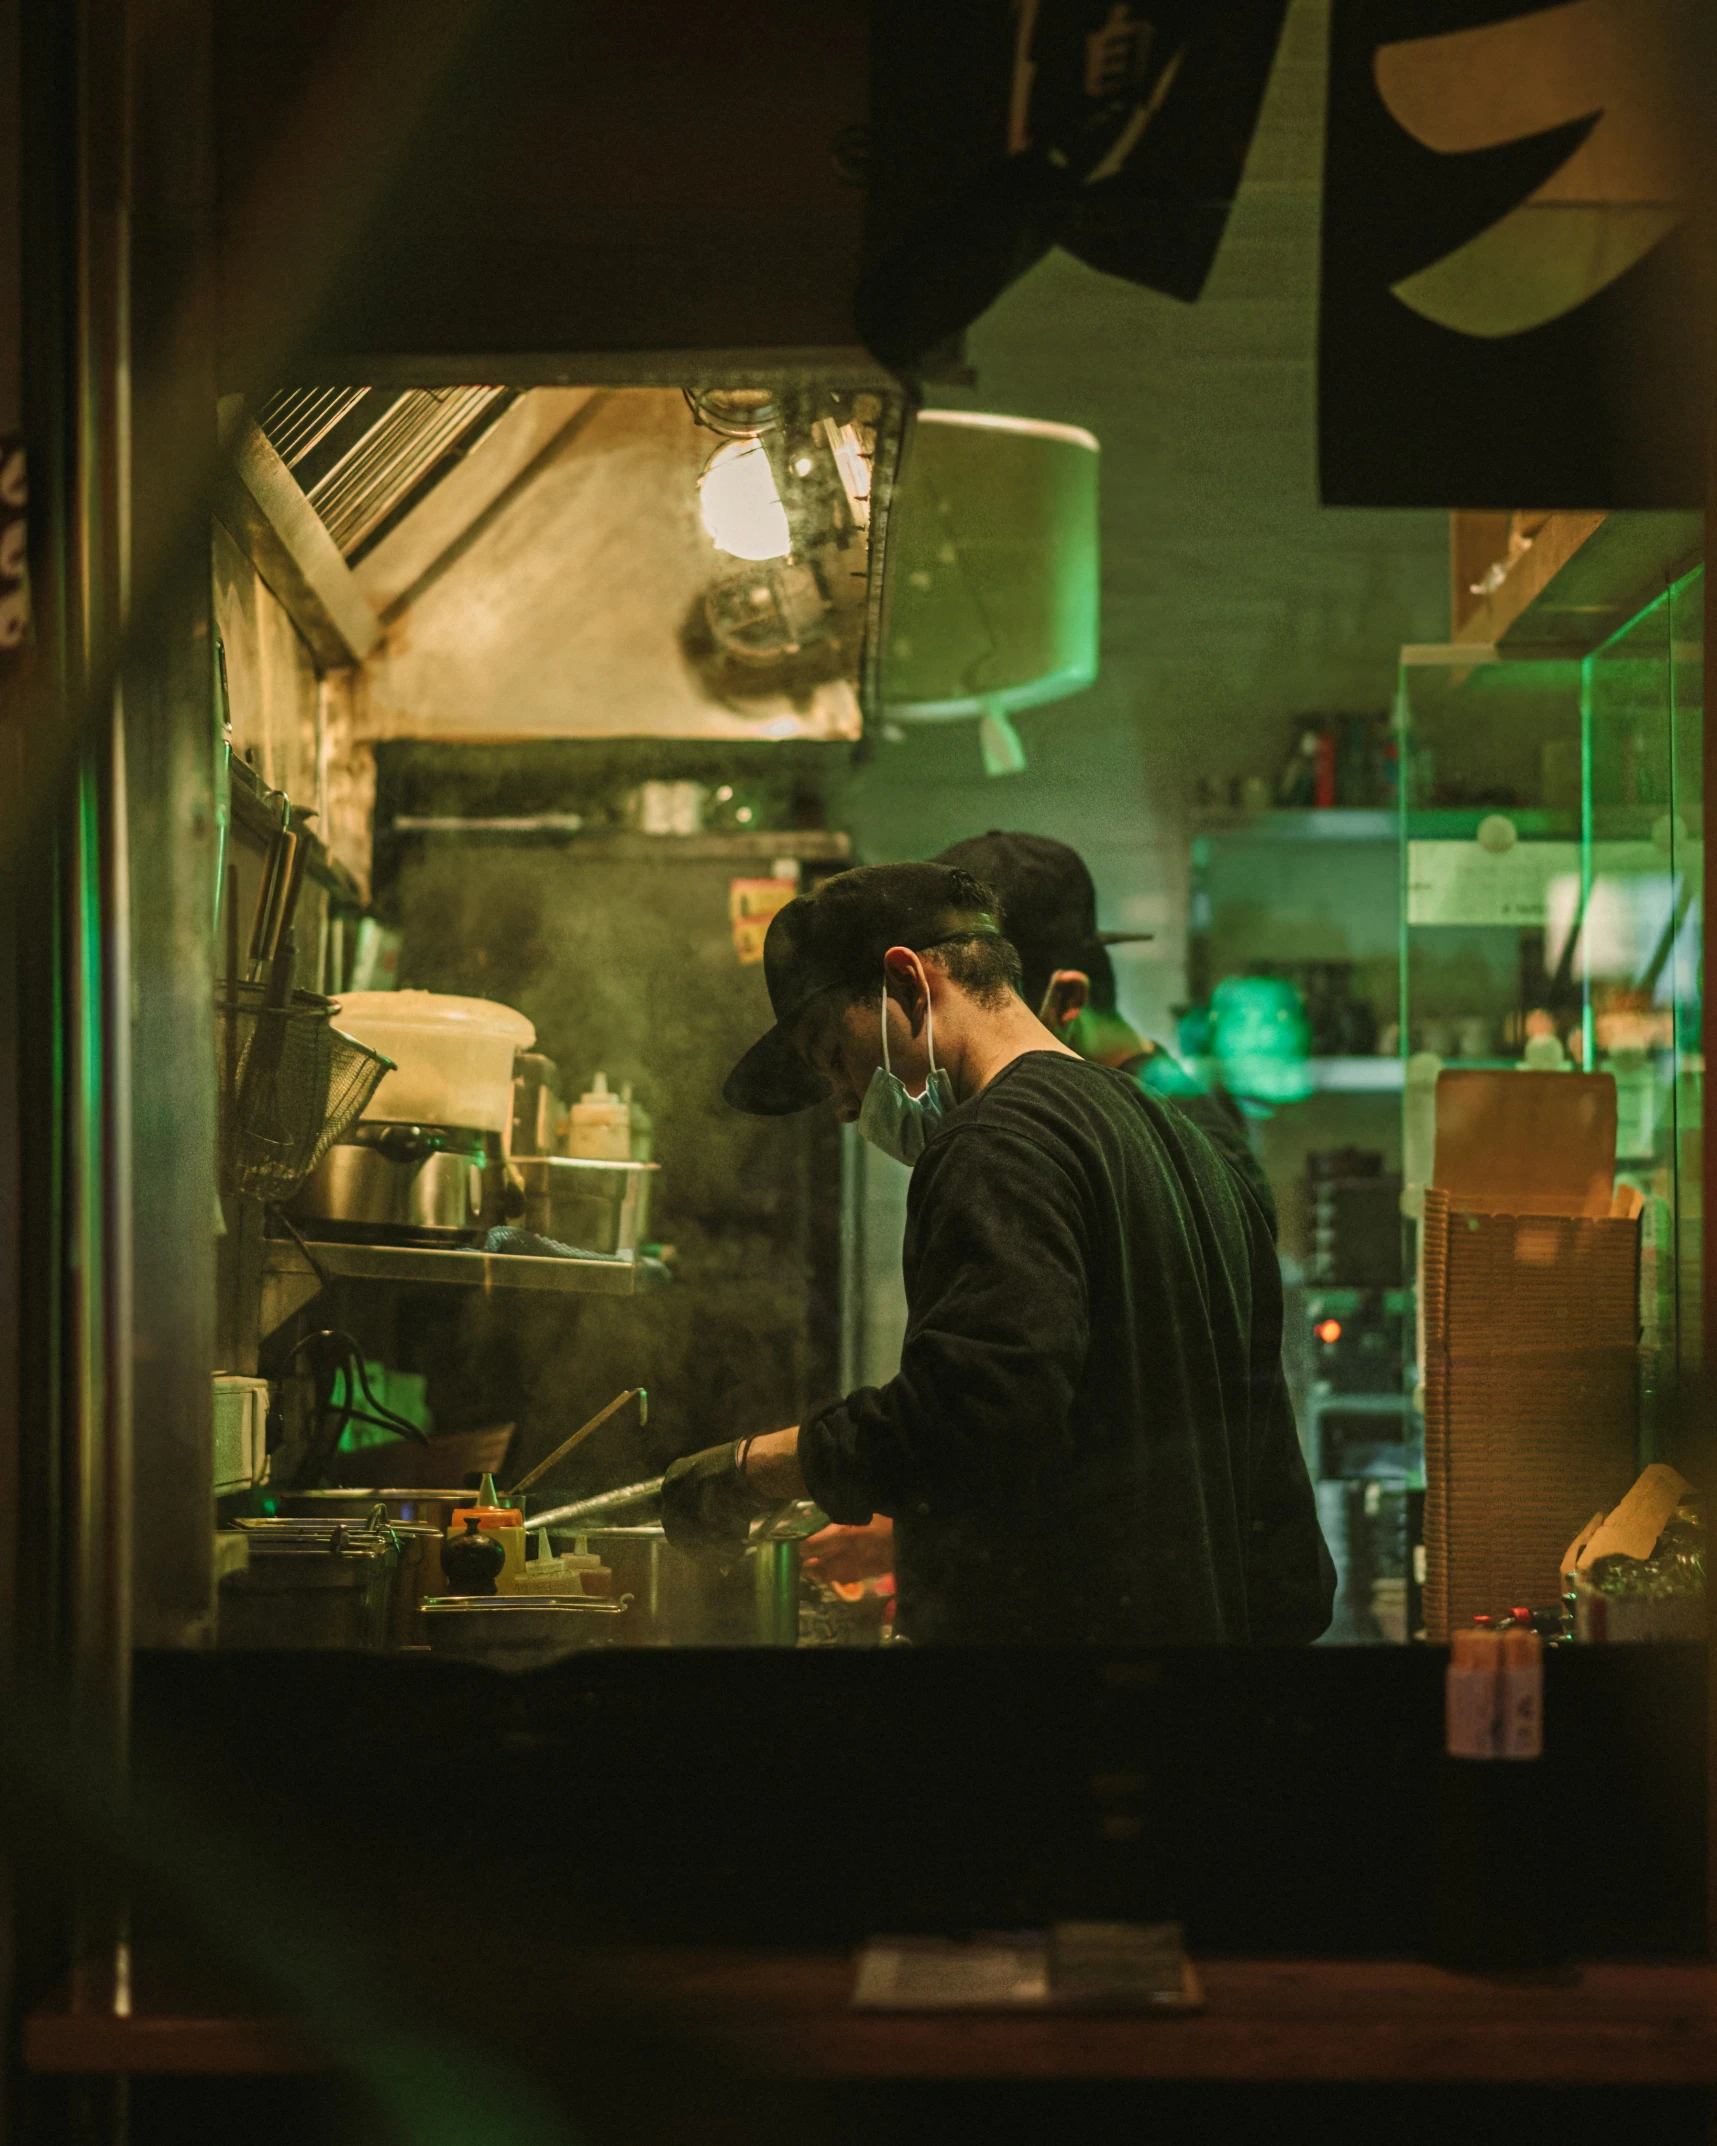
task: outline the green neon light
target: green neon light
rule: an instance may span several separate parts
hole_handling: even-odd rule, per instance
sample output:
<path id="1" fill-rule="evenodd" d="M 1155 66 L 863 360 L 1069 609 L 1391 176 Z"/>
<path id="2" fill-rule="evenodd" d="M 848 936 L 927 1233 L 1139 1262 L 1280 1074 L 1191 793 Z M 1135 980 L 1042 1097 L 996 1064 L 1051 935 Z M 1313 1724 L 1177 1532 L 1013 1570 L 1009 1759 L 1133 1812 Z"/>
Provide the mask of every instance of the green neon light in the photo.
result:
<path id="1" fill-rule="evenodd" d="M 1593 885 L 1594 816 L 1593 793 L 1593 728 L 1594 712 L 1593 671 L 1595 651 L 1581 661 L 1579 702 L 1581 767 L 1580 896 L 1572 931 L 1584 939 Z M 1582 1068 L 1588 1072 L 1595 1069 L 1595 1032 L 1590 965 L 1583 945 L 1574 951 L 1580 967 L 1581 1001 Z"/>
<path id="2" fill-rule="evenodd" d="M 1703 574 L 1704 566 L 1702 561 L 1668 586 L 1622 625 L 1617 628 L 1583 660 L 1588 663 L 1594 658 L 1602 655 L 1652 614 L 1675 599 Z"/>

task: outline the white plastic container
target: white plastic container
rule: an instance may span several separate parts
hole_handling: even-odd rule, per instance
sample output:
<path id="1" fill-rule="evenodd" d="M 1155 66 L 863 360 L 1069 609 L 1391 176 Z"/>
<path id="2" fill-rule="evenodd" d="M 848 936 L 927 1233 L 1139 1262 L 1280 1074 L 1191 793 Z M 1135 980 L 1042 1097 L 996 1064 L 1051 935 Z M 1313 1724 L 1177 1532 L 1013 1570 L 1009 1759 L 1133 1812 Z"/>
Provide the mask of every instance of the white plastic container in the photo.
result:
<path id="1" fill-rule="evenodd" d="M 266 1428 L 271 1389 L 266 1379 L 217 1373 L 213 1379 L 214 1411 L 214 1492 L 217 1497 L 248 1488 L 267 1480 L 269 1463 L 266 1447 Z"/>
<path id="2" fill-rule="evenodd" d="M 462 1127 L 507 1135 L 512 1122 L 514 1057 L 535 1043 L 535 1027 L 525 1016 L 497 1002 L 414 990 L 346 993 L 338 1002 L 334 1026 L 394 1059 L 397 1069 L 384 1078 L 364 1114 L 365 1119 Z"/>
<path id="3" fill-rule="evenodd" d="M 631 1159 L 631 1107 L 629 1102 L 609 1090 L 604 1072 L 597 1071 L 593 1085 L 568 1112 L 567 1149 L 569 1157 L 607 1161 L 627 1161 Z"/>

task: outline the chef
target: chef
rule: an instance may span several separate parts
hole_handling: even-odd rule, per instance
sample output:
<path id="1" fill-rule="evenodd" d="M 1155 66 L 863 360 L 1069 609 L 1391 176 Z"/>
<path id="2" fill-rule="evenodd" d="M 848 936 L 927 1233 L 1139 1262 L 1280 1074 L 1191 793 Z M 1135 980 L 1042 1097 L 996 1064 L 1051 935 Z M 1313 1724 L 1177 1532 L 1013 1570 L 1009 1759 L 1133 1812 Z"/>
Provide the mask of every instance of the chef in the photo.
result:
<path id="1" fill-rule="evenodd" d="M 817 1408 L 798 1426 L 738 1440 L 676 1462 L 663 1483 L 663 1526 L 679 1548 L 731 1554 L 758 1513 L 807 1494 L 838 1523 L 893 1517 L 901 1631 L 916 1644 L 1307 1642 L 1327 1626 L 1335 1584 L 1281 1376 L 1281 1285 L 1267 1223 L 1197 1128 L 1122 1073 L 1087 1061 L 1053 1037 L 1019 993 L 1020 965 L 990 888 L 960 869 L 928 863 L 868 867 L 839 875 L 777 915 L 765 940 L 765 976 L 776 1022 L 728 1076 L 726 1099 L 757 1115 L 787 1115 L 827 1100 L 873 1144 L 913 1167 L 902 1261 L 909 1316 L 898 1375 Z"/>
<path id="2" fill-rule="evenodd" d="M 1200 1128 L 1263 1208 L 1274 1232 L 1278 1221 L 1272 1190 L 1248 1138 L 1245 1119 L 1231 1095 L 1192 1076 L 1166 1049 L 1141 1035 L 1120 1012 L 1110 946 L 1149 939 L 1152 934 L 1098 930 L 1094 882 L 1081 856 L 1067 844 L 1036 834 L 994 831 L 954 844 L 935 860 L 970 872 L 995 891 L 1001 905 L 1001 925 L 1022 958 L 1022 994 L 1046 1026 L 1083 1057 L 1117 1069 L 1171 1102 Z"/>

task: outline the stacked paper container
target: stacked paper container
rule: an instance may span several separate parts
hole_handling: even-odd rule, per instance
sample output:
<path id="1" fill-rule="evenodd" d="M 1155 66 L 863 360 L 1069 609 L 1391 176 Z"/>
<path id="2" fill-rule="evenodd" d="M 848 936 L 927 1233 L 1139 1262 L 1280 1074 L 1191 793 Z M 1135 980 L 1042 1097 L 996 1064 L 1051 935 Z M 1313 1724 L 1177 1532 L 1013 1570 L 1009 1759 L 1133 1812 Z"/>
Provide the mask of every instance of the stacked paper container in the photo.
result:
<path id="1" fill-rule="evenodd" d="M 1440 1641 L 1480 1613 L 1554 1602 L 1561 1593 L 1561 1553 L 1592 1515 L 1619 1502 L 1638 1469 L 1639 1196 L 1613 1193 L 1613 1089 L 1606 1130 L 1602 1075 L 1445 1074 L 1439 1083 L 1437 1182 L 1424 1198 L 1421 1279 L 1426 1445 L 1426 1636 Z"/>

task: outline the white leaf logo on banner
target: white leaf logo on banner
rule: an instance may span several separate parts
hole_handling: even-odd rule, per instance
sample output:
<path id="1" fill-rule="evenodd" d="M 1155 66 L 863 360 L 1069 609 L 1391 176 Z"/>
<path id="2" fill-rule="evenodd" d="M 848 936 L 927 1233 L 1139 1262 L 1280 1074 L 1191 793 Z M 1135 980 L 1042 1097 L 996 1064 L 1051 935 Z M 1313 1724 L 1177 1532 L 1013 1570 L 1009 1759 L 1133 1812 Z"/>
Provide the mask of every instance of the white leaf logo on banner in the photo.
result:
<path id="1" fill-rule="evenodd" d="M 1686 188 L 1679 166 L 1667 55 L 1692 50 L 1690 0 L 1573 0 L 1569 3 L 1483 27 L 1386 45 L 1375 56 L 1375 77 L 1384 103 L 1400 125 L 1428 148 L 1451 157 L 1530 138 L 1587 117 L 1595 122 L 1578 147 L 1548 180 L 1502 218 L 1436 262 L 1391 286 L 1394 294 L 1423 317 L 1463 335 L 1498 338 L 1529 331 L 1580 306 L 1640 260 L 1670 232 L 1685 213 Z"/>

